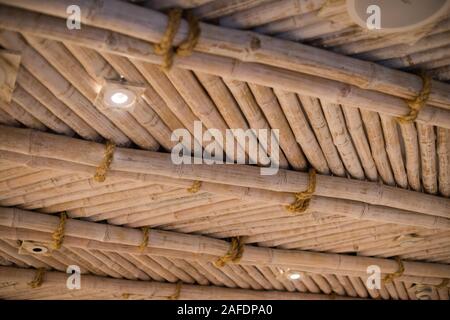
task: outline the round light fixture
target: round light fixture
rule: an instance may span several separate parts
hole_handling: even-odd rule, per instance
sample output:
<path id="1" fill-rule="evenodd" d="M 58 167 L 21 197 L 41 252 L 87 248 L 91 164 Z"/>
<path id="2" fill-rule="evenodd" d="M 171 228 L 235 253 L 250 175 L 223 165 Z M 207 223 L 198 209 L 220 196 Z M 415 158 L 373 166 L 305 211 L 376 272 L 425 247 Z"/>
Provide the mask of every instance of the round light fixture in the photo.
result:
<path id="1" fill-rule="evenodd" d="M 350 17 L 354 22 L 364 28 L 375 31 L 402 32 L 419 28 L 425 25 L 430 24 L 438 20 L 442 16 L 447 13 L 450 7 L 450 0 L 426 0 L 428 1 L 419 0 L 347 0 L 347 10 Z M 369 28 L 368 24 L 374 16 L 379 14 L 380 24 L 378 29 Z"/>
<path id="2" fill-rule="evenodd" d="M 123 88 L 119 88 L 110 88 L 105 90 L 103 100 L 104 104 L 109 107 L 114 108 L 127 108 L 131 106 L 135 102 L 136 98 L 136 94 L 132 91 L 128 89 Z"/>
<path id="3" fill-rule="evenodd" d="M 291 280 L 297 280 L 301 278 L 301 274 L 299 272 L 293 271 L 288 271 L 287 273 L 287 277 Z"/>
<path id="4" fill-rule="evenodd" d="M 129 98 L 128 97 L 127 95 L 122 92 L 115 92 L 111 97 L 111 101 L 116 104 L 123 104 L 127 102 Z"/>
<path id="5" fill-rule="evenodd" d="M 49 249 L 43 245 L 33 244 L 33 245 L 27 248 L 27 249 L 30 253 L 39 255 L 43 255 L 47 253 L 48 253 Z"/>

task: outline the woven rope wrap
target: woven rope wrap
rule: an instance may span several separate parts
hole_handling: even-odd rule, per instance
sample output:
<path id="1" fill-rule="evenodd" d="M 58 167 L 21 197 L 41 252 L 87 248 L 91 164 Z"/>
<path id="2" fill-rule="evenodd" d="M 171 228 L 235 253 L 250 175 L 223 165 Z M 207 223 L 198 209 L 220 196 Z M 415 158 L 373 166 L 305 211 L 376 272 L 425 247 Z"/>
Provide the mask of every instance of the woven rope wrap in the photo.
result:
<path id="1" fill-rule="evenodd" d="M 410 123 L 415 121 L 420 111 L 426 104 L 428 100 L 429 96 L 431 92 L 431 77 L 424 74 L 421 75 L 423 84 L 422 89 L 418 94 L 415 99 L 411 100 L 406 100 L 407 103 L 410 109 L 410 111 L 408 115 L 397 117 L 397 121 L 400 123 Z"/>
<path id="2" fill-rule="evenodd" d="M 32 289 L 37 288 L 41 286 L 42 285 L 45 273 L 45 268 L 38 268 L 36 271 L 36 273 L 34 279 L 30 282 L 28 284 Z"/>
<path id="3" fill-rule="evenodd" d="M 384 284 L 392 282 L 394 279 L 402 276 L 405 270 L 403 263 L 399 257 L 396 257 L 396 260 L 398 265 L 398 269 L 396 272 L 389 274 L 388 274 L 383 278 L 383 282 Z"/>
<path id="4" fill-rule="evenodd" d="M 156 54 L 163 56 L 162 68 L 167 71 L 170 69 L 173 63 L 174 49 L 172 44 L 180 25 L 183 12 L 181 8 L 173 8 L 168 13 L 168 22 L 166 30 L 159 44 L 154 44 L 154 50 Z M 186 39 L 180 44 L 176 50 L 176 54 L 183 56 L 187 56 L 191 54 L 198 42 L 201 30 L 197 19 L 189 12 L 186 14 L 189 27 L 188 35 Z"/>
<path id="5" fill-rule="evenodd" d="M 139 247 L 139 248 L 142 253 L 148 245 L 149 239 L 149 227 L 144 227 L 142 228 L 143 236 L 142 242 Z"/>
<path id="6" fill-rule="evenodd" d="M 107 172 L 112 162 L 115 149 L 115 144 L 109 141 L 106 143 L 106 147 L 104 157 L 100 165 L 97 167 L 96 172 L 94 176 L 94 180 L 98 182 L 103 182 L 105 181 Z"/>
<path id="7" fill-rule="evenodd" d="M 450 279 L 446 278 L 448 279 L 443 279 L 441 283 L 438 285 L 433 286 L 437 289 L 442 289 L 448 287 L 449 283 L 450 283 Z"/>
<path id="8" fill-rule="evenodd" d="M 197 181 L 199 180 L 195 181 L 194 181 L 191 187 L 190 187 L 186 190 L 190 193 L 197 193 L 199 191 L 202 184 L 202 181 Z"/>
<path id="9" fill-rule="evenodd" d="M 173 295 L 167 297 L 168 300 L 178 300 L 180 296 L 182 283 L 181 281 L 178 281 L 176 285 L 175 292 Z"/>
<path id="10" fill-rule="evenodd" d="M 309 171 L 309 180 L 307 189 L 305 191 L 301 192 L 295 194 L 296 200 L 291 204 L 287 206 L 286 205 L 286 209 L 290 212 L 295 213 L 303 213 L 309 206 L 310 201 L 315 191 L 316 187 L 316 172 L 312 167 Z"/>
<path id="11" fill-rule="evenodd" d="M 53 243 L 53 249 L 57 250 L 61 248 L 64 238 L 65 226 L 67 218 L 67 215 L 64 211 L 60 216 L 60 221 L 58 226 L 56 230 L 54 231 L 52 235 Z"/>
<path id="12" fill-rule="evenodd" d="M 234 237 L 236 238 L 232 238 L 232 239 L 229 250 L 228 251 L 225 255 L 217 259 L 214 263 L 215 266 L 220 268 L 221 267 L 230 262 L 235 263 L 239 262 L 243 254 L 244 250 L 244 242 L 242 238 L 243 237 Z"/>

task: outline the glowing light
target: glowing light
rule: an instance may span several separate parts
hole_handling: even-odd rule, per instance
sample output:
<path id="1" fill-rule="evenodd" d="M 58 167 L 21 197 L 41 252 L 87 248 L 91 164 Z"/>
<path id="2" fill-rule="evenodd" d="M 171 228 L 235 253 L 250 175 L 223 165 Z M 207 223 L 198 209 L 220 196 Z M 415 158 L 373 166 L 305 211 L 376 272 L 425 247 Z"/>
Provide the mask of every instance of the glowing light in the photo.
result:
<path id="1" fill-rule="evenodd" d="M 129 99 L 129 97 L 127 95 L 122 92 L 117 92 L 111 95 L 111 101 L 116 104 L 121 104 L 126 103 Z"/>
<path id="2" fill-rule="evenodd" d="M 300 279 L 301 275 L 299 273 L 293 272 L 291 274 L 290 272 L 288 276 L 290 280 L 296 280 Z"/>

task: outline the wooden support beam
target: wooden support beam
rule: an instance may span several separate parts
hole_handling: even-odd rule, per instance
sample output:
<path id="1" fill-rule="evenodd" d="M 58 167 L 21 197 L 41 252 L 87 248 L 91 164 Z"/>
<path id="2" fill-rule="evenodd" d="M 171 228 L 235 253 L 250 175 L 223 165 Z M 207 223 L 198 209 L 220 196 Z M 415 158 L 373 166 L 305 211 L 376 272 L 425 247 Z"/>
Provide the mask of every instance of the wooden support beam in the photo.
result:
<path id="1" fill-rule="evenodd" d="M 142 252 L 139 248 L 143 240 L 143 234 L 141 230 L 73 219 L 66 220 L 63 246 L 71 247 L 92 248 L 98 243 L 108 245 L 107 251 L 117 251 L 138 254 L 152 254 L 152 250 L 175 252 L 184 252 L 186 259 L 190 256 L 197 260 L 203 260 L 208 259 L 212 262 L 227 252 L 229 248 L 229 242 L 204 236 L 186 234 L 152 229 L 148 232 L 149 237 L 147 246 Z M 246 245 L 239 264 L 245 265 L 278 266 L 291 267 L 295 269 L 310 268 L 322 269 L 332 273 L 341 273 L 367 275 L 367 267 L 371 265 L 379 266 L 383 274 L 395 273 L 398 269 L 398 265 L 395 260 L 338 254 L 312 252 L 296 250 L 286 250 L 258 247 Z M 22 230 L 22 235 L 30 239 L 20 239 L 22 240 L 38 240 L 32 237 L 38 231 L 39 241 L 51 242 L 52 236 L 59 224 L 59 217 L 22 210 L 15 208 L 0 208 L 0 226 L 5 227 L 0 229 L 2 238 L 18 238 L 18 230 Z M 450 266 L 442 264 L 404 261 L 403 264 L 405 269 L 402 276 L 396 280 L 437 285 L 444 279 L 450 278 Z"/>
<path id="2" fill-rule="evenodd" d="M 83 293 L 89 296 L 93 292 L 103 292 L 96 299 L 115 297 L 117 299 L 137 298 L 142 299 L 168 299 L 177 292 L 177 284 L 152 281 L 143 281 L 116 279 L 91 275 L 81 275 L 80 295 L 77 289 L 69 290 L 66 285 L 69 274 L 56 271 L 49 271 L 45 272 L 44 278 L 40 287 L 33 289 L 27 284 L 34 279 L 37 270 L 0 266 L 0 274 L 1 284 L 6 283 L 0 289 L 0 295 L 4 298 L 8 298 L 8 292 L 3 293 L 7 288 L 7 284 L 14 283 L 14 288 L 18 290 L 29 289 L 28 296 L 33 300 L 33 293 L 39 294 L 43 290 L 55 290 L 61 294 L 68 293 L 73 293 L 79 299 L 84 299 Z M 182 284 L 180 288 L 179 295 L 179 300 L 226 300 L 230 299 L 235 300 L 336 300 L 353 299 L 349 297 L 330 295 L 308 293 L 273 291 L 263 291 L 228 288 L 213 286 L 204 286 L 188 284 Z"/>

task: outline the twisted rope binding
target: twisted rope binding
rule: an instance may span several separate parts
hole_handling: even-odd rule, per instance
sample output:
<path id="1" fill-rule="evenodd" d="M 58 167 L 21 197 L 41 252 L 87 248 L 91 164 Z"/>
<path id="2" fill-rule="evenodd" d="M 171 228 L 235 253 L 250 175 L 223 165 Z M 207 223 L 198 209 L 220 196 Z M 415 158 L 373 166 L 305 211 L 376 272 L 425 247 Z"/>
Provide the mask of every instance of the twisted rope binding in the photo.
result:
<path id="1" fill-rule="evenodd" d="M 202 181 L 195 180 L 197 181 L 194 181 L 191 187 L 187 188 L 187 191 L 191 193 L 197 193 L 199 191 L 202 184 Z"/>
<path id="2" fill-rule="evenodd" d="M 105 181 L 107 172 L 112 162 L 114 153 L 116 147 L 114 143 L 110 141 L 106 142 L 106 147 L 104 157 L 100 165 L 97 167 L 96 172 L 94 176 L 94 180 L 98 182 L 103 182 Z"/>
<path id="3" fill-rule="evenodd" d="M 66 212 L 62 212 L 60 216 L 60 220 L 59 224 L 57 228 L 53 233 L 52 235 L 53 243 L 53 249 L 58 250 L 61 248 L 64 238 L 65 226 L 67 218 L 67 214 Z"/>
<path id="4" fill-rule="evenodd" d="M 219 268 L 230 262 L 236 263 L 239 262 L 243 254 L 244 250 L 244 242 L 242 238 L 243 237 L 234 237 L 231 241 L 230 247 L 226 254 L 223 256 L 217 259 L 214 263 L 215 266 Z"/>
<path id="5" fill-rule="evenodd" d="M 421 90 L 418 94 L 415 99 L 411 100 L 406 100 L 410 110 L 409 114 L 404 116 L 398 117 L 396 118 L 398 122 L 403 124 L 408 123 L 415 121 L 420 111 L 426 104 L 429 98 L 431 91 L 431 77 L 424 74 L 421 74 L 423 85 Z"/>
<path id="6" fill-rule="evenodd" d="M 185 41 L 182 42 L 178 47 L 176 51 L 177 55 L 184 56 L 188 56 L 192 54 L 193 50 L 197 44 L 200 36 L 201 30 L 198 21 L 192 13 L 191 11 L 187 11 L 186 16 L 188 23 L 189 27 L 189 31 L 188 36 Z"/>
<path id="7" fill-rule="evenodd" d="M 139 247 L 140 251 L 143 252 L 148 245 L 149 239 L 149 227 L 143 227 L 142 229 L 143 233 L 143 237 L 142 242 Z"/>
<path id="8" fill-rule="evenodd" d="M 168 300 L 178 300 L 180 296 L 182 283 L 181 281 L 178 281 L 176 285 L 175 293 L 174 294 L 167 297 Z"/>
<path id="9" fill-rule="evenodd" d="M 173 63 L 174 51 L 172 44 L 180 25 L 183 12 L 181 8 L 173 8 L 168 13 L 168 22 L 166 30 L 159 44 L 154 44 L 154 50 L 157 55 L 163 56 L 162 70 L 168 71 L 171 67 Z M 183 56 L 189 56 L 197 44 L 201 32 L 198 21 L 190 11 L 186 14 L 189 27 L 188 35 L 186 39 L 180 44 L 176 50 L 176 54 Z"/>
<path id="10" fill-rule="evenodd" d="M 310 201 L 315 191 L 316 187 L 316 173 L 315 169 L 311 168 L 309 171 L 309 180 L 307 189 L 305 191 L 301 192 L 295 194 L 296 200 L 291 204 L 287 206 L 286 207 L 287 210 L 292 213 L 302 213 L 309 207 Z"/>
<path id="11" fill-rule="evenodd" d="M 384 284 L 392 282 L 395 278 L 400 277 L 402 276 L 405 270 L 403 263 L 399 257 L 394 258 L 396 259 L 398 265 L 398 269 L 396 272 L 389 274 L 388 274 L 383 278 L 383 282 Z"/>
<path id="12" fill-rule="evenodd" d="M 450 281 L 447 277 L 447 279 L 443 279 L 441 283 L 438 285 L 433 286 L 437 289 L 442 289 L 447 287 L 450 282 Z"/>
<path id="13" fill-rule="evenodd" d="M 36 271 L 36 273 L 34 279 L 30 282 L 28 284 L 32 289 L 37 288 L 41 286 L 42 285 L 45 273 L 45 268 L 38 268 Z"/>

